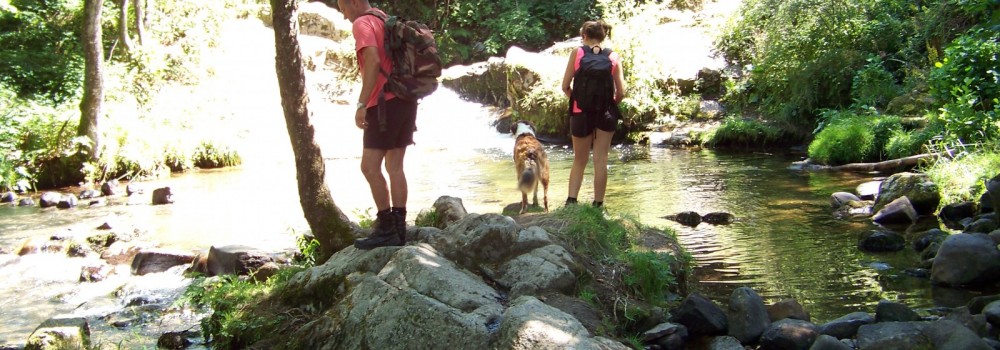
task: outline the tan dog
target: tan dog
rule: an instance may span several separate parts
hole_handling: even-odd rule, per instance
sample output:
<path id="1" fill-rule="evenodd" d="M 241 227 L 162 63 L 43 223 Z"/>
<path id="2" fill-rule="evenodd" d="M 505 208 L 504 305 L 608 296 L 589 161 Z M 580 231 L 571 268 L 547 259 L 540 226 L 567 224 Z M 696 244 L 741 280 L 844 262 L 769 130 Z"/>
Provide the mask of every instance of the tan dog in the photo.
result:
<path id="1" fill-rule="evenodd" d="M 526 213 L 528 204 L 527 200 L 529 192 L 533 192 L 533 205 L 538 206 L 537 189 L 540 181 L 544 192 L 544 210 L 548 213 L 548 204 L 549 166 L 545 150 L 535 136 L 535 127 L 530 121 L 521 120 L 511 125 L 511 131 L 516 140 L 513 154 L 518 180 L 518 186 L 522 194 L 520 214 Z"/>

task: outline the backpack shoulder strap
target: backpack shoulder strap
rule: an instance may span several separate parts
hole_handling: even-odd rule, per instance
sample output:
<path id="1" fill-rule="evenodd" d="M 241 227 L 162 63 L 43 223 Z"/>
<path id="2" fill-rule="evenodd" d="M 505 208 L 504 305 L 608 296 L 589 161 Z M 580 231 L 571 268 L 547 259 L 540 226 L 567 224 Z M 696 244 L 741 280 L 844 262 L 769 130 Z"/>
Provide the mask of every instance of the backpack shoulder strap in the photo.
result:
<path id="1" fill-rule="evenodd" d="M 363 13 L 362 16 L 367 15 L 369 15 L 378 18 L 384 22 L 388 21 L 388 17 L 383 13 L 378 11 L 372 10 L 370 10 Z"/>

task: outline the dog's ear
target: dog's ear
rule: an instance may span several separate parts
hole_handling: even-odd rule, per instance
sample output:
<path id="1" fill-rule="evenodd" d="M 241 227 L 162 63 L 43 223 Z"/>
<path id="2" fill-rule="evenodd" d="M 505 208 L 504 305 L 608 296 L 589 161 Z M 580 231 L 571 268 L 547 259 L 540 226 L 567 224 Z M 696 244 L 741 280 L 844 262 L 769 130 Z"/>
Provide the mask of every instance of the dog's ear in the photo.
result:
<path id="1" fill-rule="evenodd" d="M 522 121 L 516 121 L 512 123 L 511 124 L 510 129 L 510 133 L 513 134 L 516 132 L 518 125 Z"/>
<path id="2" fill-rule="evenodd" d="M 534 132 L 536 131 L 536 128 L 533 122 L 525 120 L 524 123 L 529 126 L 533 133 Z"/>

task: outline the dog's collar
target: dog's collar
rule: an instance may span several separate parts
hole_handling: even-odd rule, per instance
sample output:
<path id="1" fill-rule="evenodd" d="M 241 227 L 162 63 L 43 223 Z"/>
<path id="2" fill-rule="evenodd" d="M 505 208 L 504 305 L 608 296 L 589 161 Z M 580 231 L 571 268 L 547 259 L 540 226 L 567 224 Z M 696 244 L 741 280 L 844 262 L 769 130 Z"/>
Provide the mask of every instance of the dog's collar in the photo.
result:
<path id="1" fill-rule="evenodd" d="M 519 136 L 524 134 L 528 134 L 532 136 L 535 136 L 535 132 L 533 130 L 529 125 L 522 123 L 518 123 L 517 126 L 516 130 L 514 134 L 515 136 Z"/>

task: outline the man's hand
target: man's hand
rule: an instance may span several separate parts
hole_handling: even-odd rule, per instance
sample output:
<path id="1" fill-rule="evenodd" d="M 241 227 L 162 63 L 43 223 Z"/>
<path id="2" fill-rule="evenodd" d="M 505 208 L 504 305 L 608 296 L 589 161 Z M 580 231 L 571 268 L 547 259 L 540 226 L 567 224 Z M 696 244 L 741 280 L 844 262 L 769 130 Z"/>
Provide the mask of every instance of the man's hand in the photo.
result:
<path id="1" fill-rule="evenodd" d="M 367 109 L 365 108 L 360 108 L 356 110 L 355 120 L 356 126 L 360 129 L 366 129 L 367 125 L 366 120 Z"/>

